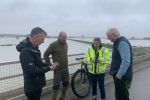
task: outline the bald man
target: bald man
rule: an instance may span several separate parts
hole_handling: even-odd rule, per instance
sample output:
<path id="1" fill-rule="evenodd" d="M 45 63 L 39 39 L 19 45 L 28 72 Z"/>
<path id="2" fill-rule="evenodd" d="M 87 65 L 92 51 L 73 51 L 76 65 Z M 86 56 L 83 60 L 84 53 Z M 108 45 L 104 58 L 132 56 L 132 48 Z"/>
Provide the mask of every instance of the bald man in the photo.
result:
<path id="1" fill-rule="evenodd" d="M 120 36 L 120 33 L 117 28 L 110 28 L 106 33 L 107 36 L 110 41 L 114 43 L 113 46 L 112 58 L 111 65 L 109 73 L 112 77 L 113 76 L 115 87 L 115 94 L 116 100 L 130 100 L 129 95 L 129 89 L 131 85 L 133 73 L 132 62 L 133 64 L 133 56 L 132 47 L 130 43 L 124 36 Z"/>
<path id="2" fill-rule="evenodd" d="M 68 56 L 67 58 L 68 46 L 66 42 L 67 36 L 67 34 L 64 31 L 60 32 L 58 40 L 50 44 L 49 46 L 44 53 L 44 58 L 46 62 L 47 63 L 51 64 L 49 57 L 51 53 L 52 55 L 53 62 L 58 62 L 59 64 L 59 66 L 57 66 L 55 71 L 54 72 L 53 88 L 52 93 L 52 100 L 56 100 L 57 97 L 57 93 L 61 83 L 62 81 L 62 93 L 59 100 L 65 100 L 65 96 L 69 83 L 69 78 L 68 63 Z"/>

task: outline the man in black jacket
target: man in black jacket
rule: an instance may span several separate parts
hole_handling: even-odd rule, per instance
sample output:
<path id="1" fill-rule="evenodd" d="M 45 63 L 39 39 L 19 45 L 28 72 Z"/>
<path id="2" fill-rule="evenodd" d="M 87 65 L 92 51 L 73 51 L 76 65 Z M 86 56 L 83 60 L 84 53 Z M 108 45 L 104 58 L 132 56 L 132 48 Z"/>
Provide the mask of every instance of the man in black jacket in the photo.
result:
<path id="1" fill-rule="evenodd" d="M 55 70 L 56 66 L 55 67 L 51 67 L 51 65 L 46 63 L 42 62 L 41 57 L 41 53 L 38 47 L 40 44 L 44 43 L 45 35 L 47 35 L 47 33 L 42 29 L 38 27 L 34 28 L 33 28 L 30 35 L 31 38 L 27 38 L 21 42 L 16 47 L 17 51 L 20 52 L 20 60 L 23 72 L 24 82 L 24 87 L 25 95 L 27 96 L 28 100 L 40 100 L 41 93 L 42 89 L 46 84 L 45 73 L 51 70 L 51 71 Z"/>

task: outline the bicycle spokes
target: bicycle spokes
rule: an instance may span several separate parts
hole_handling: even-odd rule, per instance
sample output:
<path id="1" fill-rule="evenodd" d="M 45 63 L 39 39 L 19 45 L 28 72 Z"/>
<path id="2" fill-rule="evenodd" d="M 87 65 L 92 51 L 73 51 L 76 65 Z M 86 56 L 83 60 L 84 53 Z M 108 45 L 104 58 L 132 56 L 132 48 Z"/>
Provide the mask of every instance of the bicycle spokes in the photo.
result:
<path id="1" fill-rule="evenodd" d="M 73 92 L 79 97 L 84 97 L 89 94 L 91 87 L 91 85 L 90 78 L 87 72 L 79 70 L 80 71 L 78 71 L 73 75 L 71 84 Z"/>

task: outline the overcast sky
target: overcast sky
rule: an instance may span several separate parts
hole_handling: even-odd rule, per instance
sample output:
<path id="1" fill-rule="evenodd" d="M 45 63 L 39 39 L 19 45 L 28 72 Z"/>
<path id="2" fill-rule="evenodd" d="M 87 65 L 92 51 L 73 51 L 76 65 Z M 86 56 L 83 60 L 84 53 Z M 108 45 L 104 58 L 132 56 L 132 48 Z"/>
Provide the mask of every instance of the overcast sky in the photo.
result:
<path id="1" fill-rule="evenodd" d="M 105 33 L 110 27 L 114 27 L 118 28 L 121 34 L 122 35 L 128 37 L 134 36 L 137 38 L 150 37 L 150 0 L 0 0 L 0 34 L 29 34 L 32 28 L 36 27 L 40 27 L 44 29 L 48 34 L 50 36 L 57 36 L 61 30 L 66 32 L 68 36 L 80 36 L 82 35 L 87 36 L 91 36 L 106 37 Z"/>

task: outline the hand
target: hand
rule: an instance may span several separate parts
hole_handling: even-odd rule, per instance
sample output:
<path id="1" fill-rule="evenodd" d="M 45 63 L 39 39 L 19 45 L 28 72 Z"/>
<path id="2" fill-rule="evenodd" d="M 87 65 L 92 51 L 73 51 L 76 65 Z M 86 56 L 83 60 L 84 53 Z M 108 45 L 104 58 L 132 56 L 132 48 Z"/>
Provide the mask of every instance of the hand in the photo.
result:
<path id="1" fill-rule="evenodd" d="M 56 69 L 56 65 L 55 67 L 48 66 L 50 67 L 50 71 L 54 71 Z"/>
<path id="2" fill-rule="evenodd" d="M 91 61 L 94 62 L 95 62 L 95 59 L 92 58 Z"/>
<path id="3" fill-rule="evenodd" d="M 99 59 L 99 63 L 101 60 L 102 59 Z"/>
<path id="4" fill-rule="evenodd" d="M 49 66 L 50 67 L 50 71 L 54 71 L 56 68 L 56 66 L 53 67 Z M 58 62 L 56 62 L 51 64 L 54 65 L 56 63 Z"/>
<path id="5" fill-rule="evenodd" d="M 120 79 L 122 78 L 116 75 L 116 78 Z"/>
<path id="6" fill-rule="evenodd" d="M 101 60 L 102 59 L 97 59 L 99 60 L 94 62 L 100 62 Z"/>

